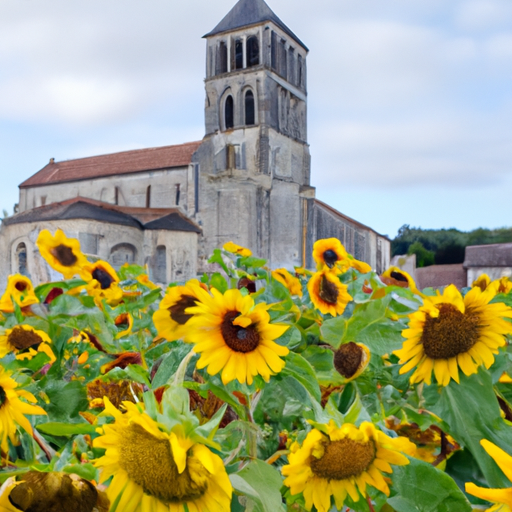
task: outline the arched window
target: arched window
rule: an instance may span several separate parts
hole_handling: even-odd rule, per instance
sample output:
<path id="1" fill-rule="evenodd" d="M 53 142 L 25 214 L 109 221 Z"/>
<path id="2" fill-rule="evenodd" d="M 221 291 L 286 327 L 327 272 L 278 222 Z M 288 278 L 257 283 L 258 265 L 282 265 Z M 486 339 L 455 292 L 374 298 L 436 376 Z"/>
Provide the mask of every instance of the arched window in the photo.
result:
<path id="1" fill-rule="evenodd" d="M 228 54 L 226 42 L 222 41 L 219 45 L 218 53 L 217 66 L 217 74 L 222 74 L 228 72 Z"/>
<path id="2" fill-rule="evenodd" d="M 255 105 L 253 92 L 250 90 L 248 90 L 245 95 L 245 125 L 255 125 Z"/>
<path id="3" fill-rule="evenodd" d="M 162 245 L 156 247 L 155 262 L 153 277 L 154 281 L 160 283 L 167 284 L 167 272 L 166 251 L 166 247 Z"/>
<path id="4" fill-rule="evenodd" d="M 243 67 L 243 41 L 240 39 L 236 39 L 235 44 L 235 69 L 242 69 Z"/>
<path id="5" fill-rule="evenodd" d="M 25 243 L 21 242 L 23 243 L 19 243 L 16 249 L 17 269 L 18 273 L 24 276 L 28 276 L 27 259 L 27 251 Z"/>
<path id="6" fill-rule="evenodd" d="M 110 253 L 110 261 L 113 267 L 117 270 L 125 263 L 131 264 L 135 263 L 137 251 L 135 247 L 131 244 L 127 243 L 116 244 L 111 250 Z"/>
<path id="7" fill-rule="evenodd" d="M 246 44 L 246 57 L 247 67 L 255 66 L 259 65 L 259 46 L 258 37 L 255 35 L 248 38 Z"/>
<path id="8" fill-rule="evenodd" d="M 229 129 L 234 127 L 234 103 L 232 95 L 228 95 L 225 101 L 225 129 Z"/>

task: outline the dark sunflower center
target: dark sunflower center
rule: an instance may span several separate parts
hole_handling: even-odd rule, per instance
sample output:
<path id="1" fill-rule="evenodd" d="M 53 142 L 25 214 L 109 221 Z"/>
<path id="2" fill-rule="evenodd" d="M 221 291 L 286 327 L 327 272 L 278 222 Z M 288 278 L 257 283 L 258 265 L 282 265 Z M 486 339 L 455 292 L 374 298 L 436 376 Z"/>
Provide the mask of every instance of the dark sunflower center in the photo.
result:
<path id="1" fill-rule="evenodd" d="M 0 408 L 2 407 L 5 402 L 7 398 L 4 388 L 0 386 Z"/>
<path id="2" fill-rule="evenodd" d="M 180 474 L 175 462 L 170 444 L 167 439 L 157 439 L 148 432 L 141 426 L 136 424 L 132 424 L 124 430 L 119 449 L 119 464 L 128 474 L 129 478 L 142 487 L 145 493 L 155 497 L 165 503 L 174 503 L 197 499 L 204 495 L 207 489 L 207 470 L 203 467 L 194 471 L 194 477 L 190 474 L 189 466 Z"/>
<path id="3" fill-rule="evenodd" d="M 100 283 L 101 289 L 108 289 L 113 282 L 114 282 L 114 278 L 106 271 L 101 268 L 95 268 L 92 273 L 92 277 Z"/>
<path id="4" fill-rule="evenodd" d="M 27 285 L 26 283 L 22 281 L 18 281 L 17 283 L 16 281 L 15 287 L 18 291 L 22 292 L 26 290 L 27 289 Z"/>
<path id="5" fill-rule="evenodd" d="M 338 256 L 334 250 L 328 249 L 330 250 L 326 250 L 323 254 L 323 258 L 325 262 L 329 268 L 332 268 L 338 260 Z"/>
<path id="6" fill-rule="evenodd" d="M 330 480 L 341 480 L 357 476 L 367 470 L 375 458 L 375 446 L 373 441 L 361 442 L 346 438 L 335 441 L 327 441 L 325 447 L 325 451 L 322 457 L 318 459 L 312 456 L 310 462 L 311 468 L 314 474 L 322 478 Z"/>
<path id="7" fill-rule="evenodd" d="M 9 497 L 10 502 L 17 508 L 25 512 L 59 512 L 70 510 L 77 512 L 91 512 L 98 509 L 98 493 L 95 487 L 89 482 L 80 478 L 75 479 L 64 473 L 50 473 L 31 471 L 23 475 L 23 481 L 11 490 Z"/>
<path id="8" fill-rule="evenodd" d="M 237 325 L 233 325 L 233 320 L 241 314 L 237 311 L 228 311 L 225 315 L 221 325 L 221 333 L 227 346 L 236 352 L 247 353 L 251 352 L 257 348 L 260 341 L 260 337 L 254 325 L 251 325 L 246 328 Z"/>
<path id="9" fill-rule="evenodd" d="M 392 271 L 390 275 L 395 280 L 403 282 L 408 283 L 407 277 L 398 272 L 394 271 Z"/>
<path id="10" fill-rule="evenodd" d="M 423 329 L 421 340 L 426 355 L 432 359 L 448 359 L 468 351 L 478 341 L 479 335 L 479 316 L 469 312 L 461 313 L 454 305 L 443 303 L 436 306 L 439 310 L 439 315 L 436 319 L 427 315 Z"/>
<path id="11" fill-rule="evenodd" d="M 362 361 L 364 352 L 362 348 L 353 342 L 349 342 L 340 346 L 340 348 L 334 353 L 334 365 L 337 371 L 346 378 L 351 378 L 358 370 Z"/>
<path id="12" fill-rule="evenodd" d="M 12 346 L 17 350 L 23 350 L 33 346 L 38 345 L 43 341 L 39 335 L 34 332 L 30 330 L 26 330 L 18 326 L 14 327 L 8 337 L 8 343 Z"/>
<path id="13" fill-rule="evenodd" d="M 197 298 L 190 295 L 184 294 L 174 305 L 169 308 L 170 315 L 173 320 L 180 325 L 183 325 L 194 315 L 185 313 L 185 310 L 190 307 L 194 307 L 197 300 Z"/>
<path id="14" fill-rule="evenodd" d="M 62 244 L 50 249 L 50 253 L 57 259 L 62 266 L 69 267 L 75 265 L 78 260 L 77 256 L 75 255 L 70 247 Z"/>
<path id="15" fill-rule="evenodd" d="M 320 283 L 318 295 L 319 295 L 321 299 L 328 303 L 332 304 L 336 304 L 338 299 L 339 291 L 336 285 L 324 276 L 322 276 Z"/>

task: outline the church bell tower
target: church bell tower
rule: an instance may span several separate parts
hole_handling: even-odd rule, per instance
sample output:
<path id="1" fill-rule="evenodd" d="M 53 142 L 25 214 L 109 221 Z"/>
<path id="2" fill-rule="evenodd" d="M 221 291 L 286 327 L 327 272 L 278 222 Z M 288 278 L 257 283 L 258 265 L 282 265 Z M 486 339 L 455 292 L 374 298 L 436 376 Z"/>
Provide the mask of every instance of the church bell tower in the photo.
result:
<path id="1" fill-rule="evenodd" d="M 307 47 L 277 16 L 263 0 L 240 0 L 213 30 L 204 36 L 207 41 L 206 63 L 205 136 L 201 150 L 201 199 L 203 205 L 198 216 L 205 228 L 202 243 L 204 254 L 230 240 L 251 248 L 256 255 L 267 258 L 273 267 L 299 265 L 304 263 L 308 210 L 308 199 L 314 198 L 314 190 L 310 185 L 310 158 L 307 140 Z"/>

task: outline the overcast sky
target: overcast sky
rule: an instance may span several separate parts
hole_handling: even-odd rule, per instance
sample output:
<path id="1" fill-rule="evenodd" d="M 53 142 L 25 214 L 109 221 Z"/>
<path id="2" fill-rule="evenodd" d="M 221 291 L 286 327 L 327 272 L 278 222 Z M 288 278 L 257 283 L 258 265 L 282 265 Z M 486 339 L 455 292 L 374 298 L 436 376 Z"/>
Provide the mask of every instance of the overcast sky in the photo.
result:
<path id="1" fill-rule="evenodd" d="M 512 226 L 512 0 L 268 0 L 271 9 L 308 45 L 308 134 L 312 157 L 312 184 L 317 187 L 317 197 L 350 216 L 393 238 L 402 224 L 426 228 L 454 227 L 465 230 L 481 227 Z M 18 184 L 43 167 L 51 157 L 61 160 L 111 152 L 200 140 L 203 136 L 205 34 L 213 28 L 233 6 L 236 0 L 0 0 L 0 207 L 10 211 L 18 196 Z"/>

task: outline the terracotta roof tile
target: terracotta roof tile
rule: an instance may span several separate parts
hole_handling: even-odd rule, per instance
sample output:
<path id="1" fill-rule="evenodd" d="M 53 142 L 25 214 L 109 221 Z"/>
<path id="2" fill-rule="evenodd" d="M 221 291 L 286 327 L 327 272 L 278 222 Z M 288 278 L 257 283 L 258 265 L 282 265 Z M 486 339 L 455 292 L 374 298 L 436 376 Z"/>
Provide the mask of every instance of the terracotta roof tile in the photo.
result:
<path id="1" fill-rule="evenodd" d="M 185 166 L 189 164 L 195 151 L 199 148 L 201 141 L 197 141 L 178 145 L 135 150 L 58 162 L 51 162 L 38 172 L 19 185 L 20 188 L 25 188 L 55 183 L 81 180 L 153 170 Z"/>

